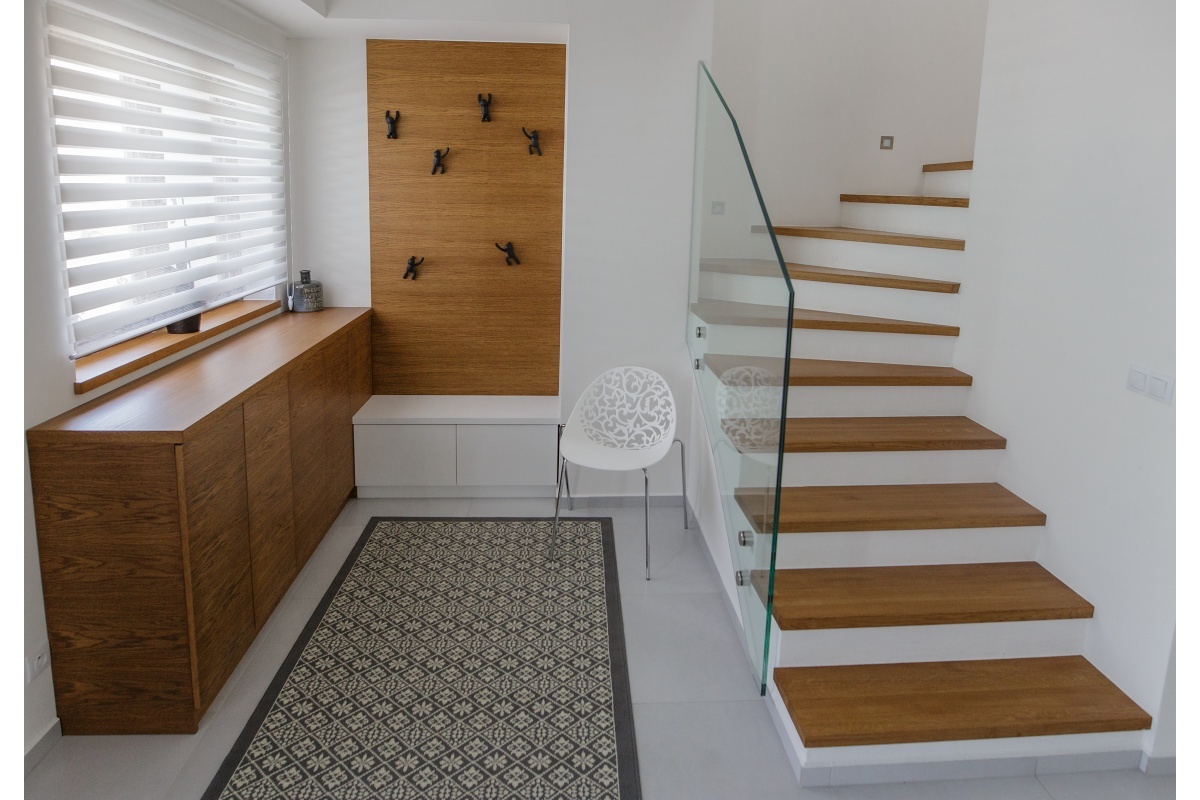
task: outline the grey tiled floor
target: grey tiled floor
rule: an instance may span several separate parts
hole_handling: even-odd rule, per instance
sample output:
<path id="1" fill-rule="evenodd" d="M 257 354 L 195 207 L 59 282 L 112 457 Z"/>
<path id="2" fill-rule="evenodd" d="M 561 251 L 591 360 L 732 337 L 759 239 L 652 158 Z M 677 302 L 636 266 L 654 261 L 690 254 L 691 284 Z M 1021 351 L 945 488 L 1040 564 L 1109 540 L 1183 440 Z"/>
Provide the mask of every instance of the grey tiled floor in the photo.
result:
<path id="1" fill-rule="evenodd" d="M 679 507 L 651 509 L 653 581 L 643 581 L 642 512 L 638 507 L 579 508 L 575 514 L 613 517 L 644 800 L 777 800 L 1158 800 L 1175 797 L 1175 777 L 1148 778 L 1136 770 L 1033 777 L 803 789 L 796 784 L 780 741 L 756 688 L 702 539 L 695 530 L 684 531 Z M 553 508 L 548 500 L 501 499 L 497 500 L 351 500 L 204 718 L 197 734 L 189 736 L 64 737 L 25 780 L 25 796 L 31 800 L 193 800 L 201 795 L 293 643 L 371 516 L 547 516 Z"/>

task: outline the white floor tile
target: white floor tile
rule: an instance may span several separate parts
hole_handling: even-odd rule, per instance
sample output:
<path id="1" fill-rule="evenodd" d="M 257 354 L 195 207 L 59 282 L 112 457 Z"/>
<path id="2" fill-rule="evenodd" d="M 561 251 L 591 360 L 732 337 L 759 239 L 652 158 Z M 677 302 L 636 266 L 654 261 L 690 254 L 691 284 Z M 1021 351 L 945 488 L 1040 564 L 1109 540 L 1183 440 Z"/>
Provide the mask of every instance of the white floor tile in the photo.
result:
<path id="1" fill-rule="evenodd" d="M 1176 783 L 1175 776 L 1148 777 L 1138 770 L 1121 770 L 1117 771 L 1046 775 L 1041 775 L 1037 778 L 1053 800 L 1164 800 L 1176 797 Z"/>

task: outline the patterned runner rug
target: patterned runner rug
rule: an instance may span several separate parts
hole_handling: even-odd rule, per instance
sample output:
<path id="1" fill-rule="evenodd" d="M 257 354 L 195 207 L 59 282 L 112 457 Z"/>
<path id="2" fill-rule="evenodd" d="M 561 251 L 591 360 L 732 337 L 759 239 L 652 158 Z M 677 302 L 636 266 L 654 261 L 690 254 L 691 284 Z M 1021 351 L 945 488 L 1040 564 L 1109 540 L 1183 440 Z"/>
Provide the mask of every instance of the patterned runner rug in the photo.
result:
<path id="1" fill-rule="evenodd" d="M 641 798 L 611 520 L 606 518 L 563 518 L 558 561 L 546 558 L 552 520 L 373 518 L 205 793 L 204 800 L 338 798 L 413 800 Z"/>

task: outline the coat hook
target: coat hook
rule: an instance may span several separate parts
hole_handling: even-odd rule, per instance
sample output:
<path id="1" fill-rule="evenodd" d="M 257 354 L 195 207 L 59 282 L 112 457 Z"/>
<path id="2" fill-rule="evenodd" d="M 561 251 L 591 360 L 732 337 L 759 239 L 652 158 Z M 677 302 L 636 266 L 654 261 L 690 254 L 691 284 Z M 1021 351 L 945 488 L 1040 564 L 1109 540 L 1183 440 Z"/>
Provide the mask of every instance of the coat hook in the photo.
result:
<path id="1" fill-rule="evenodd" d="M 492 100 L 492 95 L 489 93 L 486 100 L 483 98 L 482 94 L 478 94 L 478 103 L 481 109 L 482 118 L 481 119 L 482 122 L 490 122 L 490 104 Z"/>
<path id="2" fill-rule="evenodd" d="M 443 160 L 451 150 L 448 146 L 444 153 L 439 149 L 435 150 L 433 166 L 431 174 L 438 174 L 440 168 L 440 173 L 444 175 L 445 167 Z"/>
<path id="3" fill-rule="evenodd" d="M 407 267 L 402 279 L 407 279 L 411 276 L 414 281 L 418 278 L 417 268 L 424 260 L 424 256 L 418 261 L 414 255 L 407 260 Z"/>
<path id="4" fill-rule="evenodd" d="M 397 124 L 400 118 L 398 110 L 393 117 L 390 110 L 385 110 L 385 118 L 387 121 L 387 139 L 398 139 Z"/>
<path id="5" fill-rule="evenodd" d="M 497 243 L 495 245 L 497 248 L 506 254 L 505 260 L 507 265 L 517 264 L 518 266 L 521 262 L 515 253 L 513 244 L 510 240 L 506 245 L 502 246 Z"/>
<path id="6" fill-rule="evenodd" d="M 542 156 L 542 153 L 539 142 L 539 133 L 535 128 L 531 133 L 526 131 L 524 127 L 522 127 L 522 132 L 530 142 L 528 149 L 529 154 L 533 155 L 535 148 L 538 156 Z"/>

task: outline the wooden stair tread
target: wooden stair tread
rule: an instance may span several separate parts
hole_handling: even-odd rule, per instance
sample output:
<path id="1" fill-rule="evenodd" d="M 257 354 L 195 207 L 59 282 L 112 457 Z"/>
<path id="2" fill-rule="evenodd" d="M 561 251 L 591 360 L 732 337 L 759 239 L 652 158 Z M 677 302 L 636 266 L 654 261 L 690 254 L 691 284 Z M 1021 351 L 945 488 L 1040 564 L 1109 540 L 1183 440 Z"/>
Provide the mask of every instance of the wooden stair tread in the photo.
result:
<path id="1" fill-rule="evenodd" d="M 788 418 L 786 425 L 784 453 L 800 453 L 1005 449 L 1006 439 L 964 416 L 910 416 L 897 417 Z M 752 448 L 743 449 L 739 442 L 750 441 L 750 437 L 737 435 L 742 431 L 762 430 L 766 420 L 750 419 L 722 419 L 722 427 L 741 452 L 754 452 Z"/>
<path id="2" fill-rule="evenodd" d="M 1080 655 L 1038 658 L 817 667 L 777 668 L 774 672 L 775 683 L 805 747 L 829 747 L 1142 730 L 1151 727 L 1151 717 Z"/>
<path id="3" fill-rule="evenodd" d="M 960 328 L 953 326 L 825 311 L 796 308 L 792 313 L 792 328 L 947 336 L 957 336 Z M 784 327 L 787 322 L 787 307 L 746 303 L 731 301 L 704 299 L 692 304 L 692 311 L 701 319 L 710 324 L 738 325 L 760 327 Z"/>
<path id="4" fill-rule="evenodd" d="M 955 282 L 812 265 L 789 263 L 785 264 L 792 280 L 846 284 L 942 293 L 958 293 L 960 284 Z M 750 276 L 780 278 L 779 263 L 766 259 L 703 259 L 699 262 L 701 271 Z"/>
<path id="5" fill-rule="evenodd" d="M 1092 618 L 1093 606 L 1036 562 L 964 564 L 775 570 L 772 613 L 781 630 L 805 630 Z M 767 572 L 753 575 L 756 588 L 765 601 Z"/>
<path id="6" fill-rule="evenodd" d="M 929 206 L 934 207 L 969 208 L 969 198 L 943 197 L 931 196 L 848 194 L 842 194 L 840 198 L 841 202 Z"/>
<path id="7" fill-rule="evenodd" d="M 779 533 L 794 533 L 836 531 L 909 530 L 1029 526 L 1045 525 L 1046 515 L 997 483 L 968 483 L 964 484 L 939 484 L 783 487 L 780 491 Z M 735 489 L 735 498 L 759 533 L 768 532 L 772 504 L 770 492 L 759 488 Z"/>
<path id="8" fill-rule="evenodd" d="M 874 243 L 961 251 L 965 249 L 965 240 L 958 239 L 843 227 L 774 225 L 773 230 L 777 235 Z M 752 232 L 765 232 L 766 228 L 762 225 L 753 225 Z"/>
<path id="9" fill-rule="evenodd" d="M 973 170 L 973 160 L 948 162 L 929 164 L 923 165 L 923 172 L 927 173 L 932 172 L 969 170 Z"/>
<path id="10" fill-rule="evenodd" d="M 789 361 L 788 380 L 790 386 L 971 386 L 972 376 L 951 367 L 795 358 Z M 703 362 L 719 377 L 728 370 L 740 367 L 755 368 L 777 376 L 776 380 L 780 382 L 783 370 L 783 358 L 720 354 L 706 354 Z"/>

